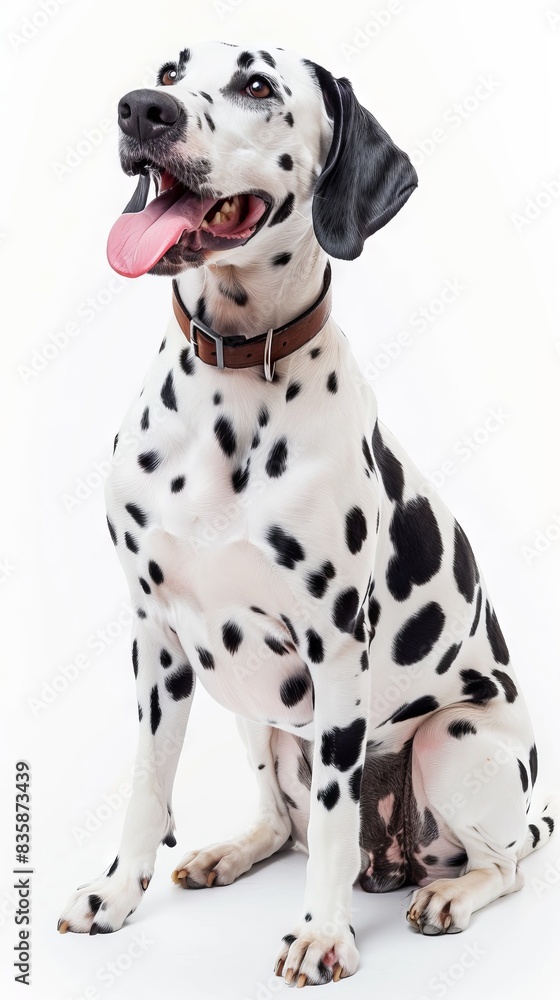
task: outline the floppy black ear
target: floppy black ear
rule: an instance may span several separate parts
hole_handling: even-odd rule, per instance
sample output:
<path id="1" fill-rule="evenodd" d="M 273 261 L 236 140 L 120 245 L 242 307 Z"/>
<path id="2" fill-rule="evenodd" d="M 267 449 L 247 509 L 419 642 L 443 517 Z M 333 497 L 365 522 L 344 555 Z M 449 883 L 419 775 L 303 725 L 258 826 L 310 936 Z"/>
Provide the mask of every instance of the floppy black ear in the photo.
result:
<path id="1" fill-rule="evenodd" d="M 398 148 L 370 112 L 360 105 L 347 78 L 336 79 L 326 69 L 311 63 L 321 87 L 327 111 L 333 122 L 333 135 L 329 154 L 315 189 L 312 213 L 315 235 L 322 248 L 333 257 L 352 261 L 361 254 L 365 239 L 384 226 L 401 208 L 417 185 L 418 178 L 408 156 Z"/>

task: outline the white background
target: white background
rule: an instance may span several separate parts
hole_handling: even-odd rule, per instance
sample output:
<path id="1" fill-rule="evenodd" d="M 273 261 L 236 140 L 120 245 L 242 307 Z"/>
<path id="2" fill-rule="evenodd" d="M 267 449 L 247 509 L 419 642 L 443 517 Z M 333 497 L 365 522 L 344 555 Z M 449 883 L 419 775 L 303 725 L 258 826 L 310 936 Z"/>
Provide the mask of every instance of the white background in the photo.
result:
<path id="1" fill-rule="evenodd" d="M 359 262 L 334 265 L 335 313 L 378 394 L 380 413 L 462 522 L 482 565 L 533 716 L 543 769 L 537 799 L 558 785 L 560 491 L 558 461 L 560 132 L 560 0 L 426 0 L 320 3 L 207 2 L 68 0 L 46 17 L 37 0 L 3 4 L 0 47 L 3 196 L 0 221 L 4 359 L 0 376 L 3 488 L 0 538 L 4 735 L 1 812 L 6 843 L 0 875 L 0 978 L 3 997 L 25 995 L 12 979 L 12 764 L 20 756 L 31 761 L 34 793 L 33 984 L 26 994 L 47 1000 L 169 996 L 210 1000 L 266 1000 L 288 989 L 270 976 L 280 937 L 290 930 L 300 907 L 306 859 L 294 854 L 269 862 L 227 889 L 192 894 L 172 888 L 168 875 L 186 849 L 234 834 L 251 816 L 255 791 L 230 717 L 198 690 L 176 786 L 177 849 L 162 849 L 147 899 L 118 935 L 90 937 L 56 934 L 58 912 L 75 886 L 98 876 L 116 854 L 133 760 L 137 724 L 127 625 L 127 591 L 105 526 L 102 483 L 116 430 L 159 344 L 170 313 L 169 280 L 147 276 L 132 282 L 116 279 L 105 260 L 106 233 L 132 193 L 117 161 L 116 101 L 124 91 L 153 82 L 155 69 L 185 46 L 206 38 L 291 47 L 353 81 L 358 95 L 417 164 L 420 186 L 398 218 L 371 240 Z M 558 979 L 557 937 L 560 842 L 559 838 L 523 863 L 527 888 L 475 915 L 467 932 L 450 938 L 422 939 L 405 926 L 406 891 L 374 897 L 355 890 L 356 926 L 363 961 L 355 978 L 322 989 L 343 997 L 526 997 Z M 453 303 L 441 308 L 439 293 L 450 280 L 462 286 Z M 127 953 L 135 937 L 144 942 L 140 958 Z M 421 306 L 431 310 L 423 331 L 417 321 Z M 392 344 L 403 331 L 409 335 L 399 354 Z M 59 335 L 69 323 L 78 328 L 71 340 Z"/>

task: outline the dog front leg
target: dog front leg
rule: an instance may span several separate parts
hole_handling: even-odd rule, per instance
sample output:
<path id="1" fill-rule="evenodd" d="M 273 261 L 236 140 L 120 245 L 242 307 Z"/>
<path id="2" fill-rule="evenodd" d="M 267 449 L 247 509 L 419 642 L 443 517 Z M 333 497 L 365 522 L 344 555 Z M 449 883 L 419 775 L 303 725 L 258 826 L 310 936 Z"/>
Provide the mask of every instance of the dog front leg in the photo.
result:
<path id="1" fill-rule="evenodd" d="M 351 892 L 360 868 L 359 833 L 359 804 L 362 770 L 365 756 L 369 683 L 369 671 L 363 669 L 362 655 L 366 649 L 362 625 L 342 641 L 331 636 L 331 647 L 320 664 L 308 663 L 315 689 L 315 735 L 308 835 L 309 857 L 302 918 L 292 933 L 285 936 L 276 967 L 277 975 L 284 975 L 287 982 L 297 981 L 299 985 L 324 983 L 351 975 L 356 971 L 359 957 L 351 924 Z"/>
<path id="2" fill-rule="evenodd" d="M 59 930 L 93 934 L 111 932 L 121 927 L 125 920 L 137 907 L 152 877 L 157 849 L 161 841 L 171 846 L 175 845 L 171 801 L 172 788 L 194 692 L 195 675 L 176 639 L 165 632 L 162 627 L 140 621 L 135 625 L 132 649 L 132 660 L 136 681 L 140 732 L 133 778 L 133 789 L 126 815 L 121 843 L 115 860 L 101 877 L 81 887 L 72 895 L 59 920 Z"/>

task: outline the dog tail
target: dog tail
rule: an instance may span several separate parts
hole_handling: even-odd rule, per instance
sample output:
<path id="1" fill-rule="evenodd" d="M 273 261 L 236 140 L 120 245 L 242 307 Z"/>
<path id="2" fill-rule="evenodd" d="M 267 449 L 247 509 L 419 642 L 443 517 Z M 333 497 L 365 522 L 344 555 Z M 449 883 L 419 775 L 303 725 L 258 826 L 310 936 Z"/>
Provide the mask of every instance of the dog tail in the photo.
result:
<path id="1" fill-rule="evenodd" d="M 529 821 L 527 833 L 519 858 L 520 860 L 547 843 L 551 836 L 555 828 L 555 824 L 560 818 L 560 800 L 556 795 L 548 799 L 546 805 L 541 809 L 540 813 L 529 815 Z"/>

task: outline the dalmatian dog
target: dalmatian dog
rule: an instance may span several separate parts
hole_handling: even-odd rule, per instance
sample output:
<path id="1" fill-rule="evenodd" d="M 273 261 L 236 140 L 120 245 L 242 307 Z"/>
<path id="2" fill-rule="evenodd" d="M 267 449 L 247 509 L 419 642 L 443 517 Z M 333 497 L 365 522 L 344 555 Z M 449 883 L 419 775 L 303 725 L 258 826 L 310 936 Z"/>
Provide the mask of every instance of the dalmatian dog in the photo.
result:
<path id="1" fill-rule="evenodd" d="M 309 852 L 302 907 L 281 941 L 275 970 L 288 984 L 321 984 L 355 974 L 359 960 L 350 903 L 355 882 L 369 893 L 416 885 L 406 918 L 425 935 L 466 929 L 473 911 L 523 886 L 519 860 L 547 840 L 555 824 L 549 807 L 527 815 L 537 774 L 537 753 L 530 721 L 494 608 L 466 535 L 377 415 L 376 399 L 352 355 L 349 342 L 329 314 L 330 257 L 355 259 L 367 238 L 391 219 L 417 186 L 415 169 L 371 114 L 358 103 L 349 82 L 292 53 L 204 42 L 162 66 L 154 88 L 132 90 L 118 104 L 122 169 L 137 180 L 136 193 L 108 237 L 109 263 L 123 276 L 172 275 L 174 312 L 159 350 L 115 440 L 115 460 L 106 488 L 108 529 L 127 578 L 136 615 L 131 645 L 139 715 L 139 742 L 132 792 L 118 854 L 101 877 L 77 890 L 62 913 L 58 930 L 92 934 L 116 931 L 135 910 L 150 884 L 158 844 L 175 846 L 172 787 L 197 682 L 236 716 L 259 791 L 259 812 L 252 825 L 235 839 L 186 852 L 171 876 L 180 888 L 224 887 L 262 860 L 297 843 Z"/>

